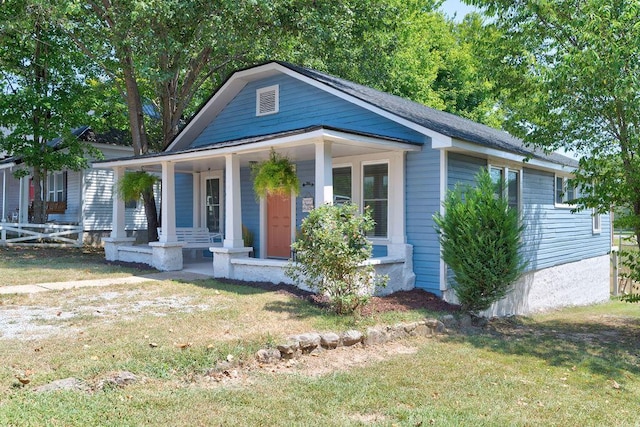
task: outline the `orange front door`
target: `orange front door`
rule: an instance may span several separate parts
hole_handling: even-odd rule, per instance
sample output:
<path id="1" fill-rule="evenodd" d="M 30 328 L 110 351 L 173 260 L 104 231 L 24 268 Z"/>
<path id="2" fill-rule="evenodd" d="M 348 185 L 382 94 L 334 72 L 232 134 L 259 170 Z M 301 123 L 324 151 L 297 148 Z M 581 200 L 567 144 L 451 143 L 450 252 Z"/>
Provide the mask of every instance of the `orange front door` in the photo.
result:
<path id="1" fill-rule="evenodd" d="M 274 258 L 289 258 L 291 249 L 291 196 L 267 195 L 267 257 Z"/>

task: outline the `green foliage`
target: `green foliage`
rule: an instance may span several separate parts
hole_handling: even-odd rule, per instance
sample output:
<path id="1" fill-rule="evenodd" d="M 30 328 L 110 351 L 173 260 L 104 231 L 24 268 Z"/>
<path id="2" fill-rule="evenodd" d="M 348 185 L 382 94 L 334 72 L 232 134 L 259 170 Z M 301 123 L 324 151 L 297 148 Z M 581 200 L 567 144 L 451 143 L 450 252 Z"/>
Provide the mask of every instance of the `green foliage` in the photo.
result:
<path id="1" fill-rule="evenodd" d="M 357 206 L 350 204 L 336 205 L 322 205 L 311 211 L 308 217 L 303 220 L 297 240 L 291 245 L 296 254 L 296 259 L 287 266 L 286 274 L 298 282 L 302 282 L 311 288 L 329 297 L 331 306 L 336 313 L 341 314 L 351 313 L 366 302 L 375 286 L 386 286 L 386 277 L 376 276 L 373 265 L 361 265 L 372 255 L 372 245 L 366 236 L 368 231 L 373 230 L 374 222 L 368 212 L 360 215 Z"/>
<path id="2" fill-rule="evenodd" d="M 17 177 L 32 175 L 35 188 L 34 211 L 34 222 L 41 223 L 47 220 L 46 205 L 41 195 L 47 193 L 47 181 L 48 173 L 65 169 L 76 171 L 88 167 L 87 156 L 97 157 L 97 152 L 72 134 L 71 129 L 91 123 L 92 94 L 86 79 L 94 72 L 82 55 L 78 54 L 61 31 L 49 22 L 46 9 L 35 0 L 23 1 L 7 0 L 0 9 L 0 125 L 6 132 L 0 132 L 0 151 L 21 158 L 21 167 L 14 171 Z"/>
<path id="3" fill-rule="evenodd" d="M 620 276 L 628 279 L 633 283 L 640 283 L 640 253 L 636 250 L 625 249 L 620 252 L 620 259 L 621 265 L 626 268 L 620 269 Z M 640 294 L 634 293 L 630 293 L 621 297 L 624 302 L 635 303 L 640 302 Z"/>
<path id="4" fill-rule="evenodd" d="M 257 197 L 265 197 L 268 195 L 288 195 L 292 193 L 299 194 L 299 180 L 296 173 L 295 166 L 288 157 L 278 154 L 272 149 L 268 160 L 259 163 L 253 166 L 252 170 L 254 182 L 254 191 Z"/>
<path id="5" fill-rule="evenodd" d="M 476 177 L 476 188 L 468 187 L 463 191 L 458 185 L 454 190 L 449 191 L 444 202 L 445 214 L 435 213 L 434 218 L 442 249 L 442 258 L 454 273 L 455 283 L 453 288 L 463 309 L 473 312 L 484 310 L 507 294 L 510 288 L 521 275 L 526 265 L 520 252 L 521 246 L 521 236 L 524 229 L 517 210 L 509 208 L 507 198 L 495 196 L 495 184 L 486 170 L 482 170 Z"/>
<path id="6" fill-rule="evenodd" d="M 486 7 L 492 16 L 490 25 L 505 35 L 494 44 L 495 58 L 491 63 L 498 82 L 504 89 L 504 106 L 510 111 L 506 128 L 530 143 L 549 151 L 562 147 L 575 152 L 582 157 L 576 175 L 575 184 L 588 188 L 575 203 L 576 210 L 595 208 L 603 214 L 613 206 L 623 209 L 624 215 L 616 218 L 616 226 L 632 228 L 635 235 L 640 237 L 640 106 L 638 99 L 640 88 L 640 63 L 638 59 L 640 2 L 617 0 L 568 0 L 525 2 L 515 2 L 508 0 L 471 0 L 473 4 Z"/>
<path id="7" fill-rule="evenodd" d="M 126 201 L 136 201 L 142 198 L 145 192 L 152 190 L 154 185 L 158 182 L 158 178 L 150 173 L 143 171 L 127 172 L 122 179 L 118 181 L 118 185 L 117 192 L 122 199 Z"/>

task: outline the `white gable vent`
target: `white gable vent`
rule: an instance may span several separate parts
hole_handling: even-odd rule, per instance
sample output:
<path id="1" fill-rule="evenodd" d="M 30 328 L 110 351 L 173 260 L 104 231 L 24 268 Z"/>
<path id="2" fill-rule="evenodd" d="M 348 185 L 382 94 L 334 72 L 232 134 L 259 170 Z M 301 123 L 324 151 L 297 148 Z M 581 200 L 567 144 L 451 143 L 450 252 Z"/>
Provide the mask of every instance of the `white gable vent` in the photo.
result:
<path id="1" fill-rule="evenodd" d="M 277 113 L 279 110 L 279 85 L 275 85 L 267 87 L 261 88 L 256 90 L 256 115 L 260 116 Z"/>

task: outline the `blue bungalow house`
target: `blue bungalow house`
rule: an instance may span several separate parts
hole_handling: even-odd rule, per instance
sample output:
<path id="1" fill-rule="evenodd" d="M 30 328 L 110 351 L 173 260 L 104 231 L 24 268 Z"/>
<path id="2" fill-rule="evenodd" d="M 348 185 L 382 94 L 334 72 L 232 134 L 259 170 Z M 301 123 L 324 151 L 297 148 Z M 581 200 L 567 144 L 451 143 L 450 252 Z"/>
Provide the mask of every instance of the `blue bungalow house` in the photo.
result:
<path id="1" fill-rule="evenodd" d="M 221 238 L 221 243 L 204 244 L 214 253 L 212 275 L 225 278 L 290 282 L 283 272 L 298 225 L 312 206 L 347 201 L 370 207 L 377 224 L 371 238 L 376 269 L 391 276 L 385 293 L 416 287 L 430 291 L 449 301 L 455 300 L 433 225 L 433 214 L 441 209 L 446 192 L 458 182 L 471 183 L 481 167 L 509 181 L 504 196 L 519 210 L 526 224 L 525 249 L 529 261 L 527 273 L 508 297 L 493 307 L 491 314 L 525 313 L 554 307 L 598 302 L 609 298 L 609 261 L 610 239 L 609 216 L 584 212 L 572 214 L 567 202 L 574 194 L 567 181 L 577 165 L 575 160 L 556 154 L 545 154 L 526 147 L 522 141 L 506 133 L 432 108 L 313 70 L 282 62 L 272 62 L 235 72 L 210 98 L 164 152 L 141 157 L 97 162 L 94 167 L 112 169 L 117 181 L 129 170 L 155 171 L 162 177 L 162 230 L 160 241 L 143 247 L 132 245 L 124 230 L 124 201 L 114 202 L 112 235 L 104 240 L 107 259 L 146 262 L 162 270 L 183 269 L 182 247 L 199 247 L 189 240 L 203 229 Z M 252 188 L 251 165 L 267 158 L 272 149 L 293 159 L 302 187 L 299 196 L 257 199 Z M 253 234 L 252 246 L 247 248 L 243 239 L 243 228 Z"/>

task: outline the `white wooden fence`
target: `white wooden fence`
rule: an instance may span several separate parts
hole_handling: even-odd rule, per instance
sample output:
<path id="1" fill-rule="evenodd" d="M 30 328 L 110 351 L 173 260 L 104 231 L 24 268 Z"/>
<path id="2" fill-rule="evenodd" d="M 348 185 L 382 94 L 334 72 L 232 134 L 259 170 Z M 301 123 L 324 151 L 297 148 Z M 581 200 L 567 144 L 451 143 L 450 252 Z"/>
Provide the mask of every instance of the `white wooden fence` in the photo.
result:
<path id="1" fill-rule="evenodd" d="M 78 247 L 82 246 L 83 240 L 83 227 L 74 225 L 40 224 L 18 223 L 0 222 L 0 246 L 22 245 L 55 247 L 66 246 L 74 246 Z"/>

